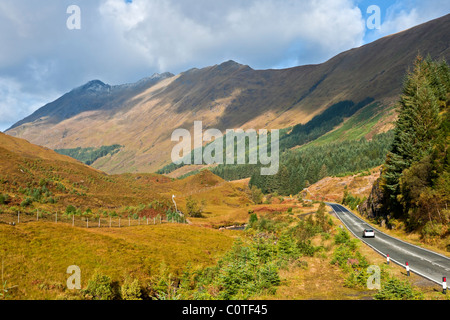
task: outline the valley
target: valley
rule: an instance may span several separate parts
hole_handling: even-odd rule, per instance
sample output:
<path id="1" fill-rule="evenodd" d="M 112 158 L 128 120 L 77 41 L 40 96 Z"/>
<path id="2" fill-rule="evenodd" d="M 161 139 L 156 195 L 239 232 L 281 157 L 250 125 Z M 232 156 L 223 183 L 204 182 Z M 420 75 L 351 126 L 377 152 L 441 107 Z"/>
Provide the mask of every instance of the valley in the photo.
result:
<path id="1" fill-rule="evenodd" d="M 326 213 L 323 220 L 319 201 L 304 201 L 301 196 L 283 197 L 273 194 L 264 195 L 259 201 L 248 187 L 249 179 L 228 182 L 206 170 L 180 180 L 153 174 L 139 174 L 107 175 L 70 158 L 28 143 L 23 140 L 1 134 L 3 158 L 11 161 L 2 163 L 2 180 L 0 194 L 7 195 L 5 203 L 0 206 L 0 247 L 5 285 L 3 299 L 101 299 L 87 289 L 102 279 L 112 291 L 105 298 L 124 299 L 131 297 L 142 299 L 154 299 L 165 297 L 170 299 L 237 298 L 268 299 L 373 299 L 376 292 L 365 289 L 363 283 L 350 285 L 348 281 L 363 265 L 349 269 L 332 261 L 338 247 L 334 239 L 341 233 L 338 219 Z M 209 291 L 199 292 L 195 281 L 209 272 L 221 272 L 216 265 L 230 254 L 234 255 L 241 250 L 254 250 L 254 245 L 272 252 L 265 258 L 258 256 L 262 268 L 274 268 L 267 284 L 256 285 L 252 291 L 244 286 L 235 288 L 228 287 L 217 279 L 206 283 Z M 189 224 L 172 223 L 168 215 L 173 208 L 170 200 L 173 193 L 178 207 L 186 214 L 188 198 L 193 199 L 201 208 L 201 217 L 188 217 Z M 27 196 L 19 191 L 26 186 L 31 190 L 45 187 L 56 201 L 52 203 L 45 200 L 47 196 L 33 200 L 27 205 L 21 205 Z M 81 291 L 67 289 L 66 282 L 69 276 L 65 271 L 71 264 L 81 268 Z M 422 285 L 419 277 L 415 276 L 410 280 L 415 295 L 419 292 L 429 299 L 437 298 L 433 284 Z M 355 175 L 341 178 L 350 193 L 358 194 L 366 176 Z M 369 262 L 383 265 L 381 257 L 357 244 L 359 249 Z M 386 271 L 389 277 L 402 277 L 401 268 L 392 266 Z M 326 179 L 310 187 L 311 193 L 331 184 Z M 226 230 L 222 227 L 249 224 L 245 231 Z M 123 291 L 134 283 L 136 296 L 124 296 Z M 319 265 L 329 265 L 329 270 L 317 280 Z M 71 226 L 72 216 L 78 220 L 89 219 L 89 225 L 78 224 Z M 75 191 L 71 194 L 58 186 L 71 184 Z M 336 198 L 344 196 L 342 188 L 336 191 Z M 26 146 L 21 153 L 13 152 L 19 146 Z M 17 211 L 21 214 L 21 221 L 16 220 Z M 181 284 L 189 278 L 192 285 Z M 60 211 L 59 220 L 54 220 L 55 214 Z M 103 221 L 99 228 L 96 223 L 99 218 Z M 292 231 L 295 235 L 291 241 L 289 235 Z M 303 244 L 297 250 L 296 241 Z M 108 218 L 115 222 L 108 226 Z M 256 277 L 247 269 L 249 277 Z M 370 171 L 376 176 L 378 169 Z M 160 216 L 161 222 L 152 219 Z M 94 180 L 93 184 L 82 182 Z M 326 188 L 325 193 L 334 194 Z M 122 225 L 116 223 L 121 217 Z M 150 217 L 150 224 L 144 221 Z M 68 210 L 71 205 L 75 211 Z"/>
<path id="2" fill-rule="evenodd" d="M 342 53 L 323 63 L 284 69 L 257 70 L 232 60 L 199 69 L 195 68 L 176 74 L 158 73 L 131 84 L 111 85 L 95 79 L 66 93 L 0 133 L 0 251 L 1 267 L 0 300 L 438 300 L 449 300 L 437 283 L 436 271 L 431 282 L 417 274 L 407 274 L 401 265 L 387 263 L 384 256 L 370 247 L 345 224 L 375 226 L 384 233 L 448 257 L 450 252 L 449 169 L 450 69 L 446 61 L 450 60 L 450 14 Z M 223 133 L 228 129 L 268 129 L 277 142 L 264 150 L 267 159 L 278 159 L 275 174 L 263 175 L 261 135 L 233 145 L 229 161 L 211 163 L 201 158 L 214 142 L 204 138 L 205 129 Z M 195 161 L 184 164 L 172 162 L 171 152 L 182 150 L 174 136 L 196 150 L 186 156 Z M 80 288 L 70 289 L 68 267 L 81 270 Z M 228 150 L 224 143 L 208 155 L 223 160 Z M 372 266 L 378 271 L 379 288 L 372 288 Z M 260 162 L 240 164 L 231 160 L 249 160 L 258 153 Z M 377 234 L 385 250 L 389 250 L 389 242 Z"/>
<path id="3" fill-rule="evenodd" d="M 118 152 L 96 160 L 91 165 L 107 173 L 154 172 L 171 163 L 170 154 L 175 144 L 169 140 L 173 131 L 180 128 L 193 132 L 193 121 L 202 121 L 205 129 L 216 128 L 223 132 L 227 129 L 291 129 L 303 125 L 316 131 L 306 139 L 295 136 L 289 144 L 290 148 L 303 145 L 338 127 L 349 116 L 352 126 L 362 126 L 366 118 L 361 119 L 355 114 L 360 108 L 360 115 L 371 113 L 371 126 L 364 129 L 365 135 L 370 138 L 376 134 L 389 131 L 389 115 L 402 87 L 403 76 L 413 62 L 418 53 L 429 55 L 434 59 L 450 59 L 447 31 L 450 23 L 450 14 L 418 26 L 342 53 L 323 63 L 284 69 L 256 70 L 231 60 L 212 66 L 199 69 L 194 68 L 176 75 L 169 73 L 156 74 L 132 84 L 112 86 L 95 79 L 71 91 L 39 109 L 7 130 L 7 134 L 26 139 L 32 143 L 54 149 L 95 148 L 116 145 L 124 146 Z"/>

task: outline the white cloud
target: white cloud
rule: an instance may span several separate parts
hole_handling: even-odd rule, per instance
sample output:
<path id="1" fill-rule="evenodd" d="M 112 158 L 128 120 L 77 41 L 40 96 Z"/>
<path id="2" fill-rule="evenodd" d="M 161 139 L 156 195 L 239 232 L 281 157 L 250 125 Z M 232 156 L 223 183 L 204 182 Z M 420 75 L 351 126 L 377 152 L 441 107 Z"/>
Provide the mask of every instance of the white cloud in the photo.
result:
<path id="1" fill-rule="evenodd" d="M 356 5 L 356 0 L 135 0 L 129 5 L 123 0 L 58 1 L 1 0 L 0 6 L 0 46 L 0 90 L 4 95 L 0 96 L 0 122 L 12 124 L 30 113 L 36 106 L 51 101 L 42 99 L 58 96 L 92 79 L 98 79 L 113 84 L 136 81 L 155 72 L 170 72 L 177 73 L 193 67 L 204 67 L 232 59 L 258 69 L 282 67 L 322 62 L 343 51 L 362 44 L 365 33 L 364 16 Z M 391 8 L 384 23 L 382 32 L 388 33 L 398 31 L 434 16 L 437 11 L 429 8 L 428 2 L 421 2 L 409 7 L 403 6 Z M 76 3 L 81 9 L 81 30 L 70 30 L 66 29 L 67 7 Z M 430 0 L 433 4 L 448 7 L 448 0 Z"/>
<path id="2" fill-rule="evenodd" d="M 409 1 L 397 1 L 387 8 L 385 14 L 380 30 L 376 30 L 369 38 L 369 42 L 380 37 L 403 31 L 431 20 L 441 17 L 446 14 L 450 13 L 450 1 L 446 0 L 430 0 L 424 1 L 413 0 Z"/>
<path id="3" fill-rule="evenodd" d="M 288 58 L 303 58 L 303 63 L 320 62 L 341 51 L 361 44 L 364 33 L 364 26 L 360 10 L 347 0 L 330 0 L 317 2 L 288 0 L 282 1 L 277 0 L 219 1 L 198 1 L 186 0 L 182 1 L 158 0 L 151 1 L 135 0 L 132 5 L 127 5 L 121 0 L 106 0 L 100 8 L 103 19 L 111 25 L 112 32 L 146 57 L 146 62 L 162 71 L 174 68 L 175 73 L 188 67 L 218 63 L 228 59 L 234 59 L 257 68 L 273 67 L 281 59 L 286 59 L 287 50 L 297 42 L 304 42 L 303 48 L 311 48 L 315 52 L 288 53 L 295 56 Z"/>
<path id="4" fill-rule="evenodd" d="M 24 90 L 22 85 L 15 80 L 10 78 L 4 78 L 0 77 L 0 130 L 2 131 L 7 129 L 15 122 L 29 115 L 52 99 L 54 99 L 58 96 L 56 92 L 51 92 L 44 95 L 35 94 L 27 92 Z"/>

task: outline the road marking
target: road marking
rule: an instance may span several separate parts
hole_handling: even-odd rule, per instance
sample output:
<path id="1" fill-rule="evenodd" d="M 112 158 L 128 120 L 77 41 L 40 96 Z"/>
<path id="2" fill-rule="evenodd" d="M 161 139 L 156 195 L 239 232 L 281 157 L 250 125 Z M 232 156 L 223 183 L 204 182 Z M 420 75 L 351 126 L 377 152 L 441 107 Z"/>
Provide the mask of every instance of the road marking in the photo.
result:
<path id="1" fill-rule="evenodd" d="M 403 253 L 427 262 L 433 265 L 446 270 L 448 271 L 447 266 L 444 266 L 424 258 L 416 253 L 415 253 L 386 240 L 381 237 L 375 237 L 376 241 L 382 242 L 386 244 L 390 247 L 399 251 L 403 252 Z M 352 224 L 356 226 L 359 224 L 354 222 L 356 220 L 351 218 L 349 219 L 354 223 Z"/>
<path id="2" fill-rule="evenodd" d="M 359 225 L 354 221 L 362 221 L 361 225 L 366 225 L 372 228 L 369 224 L 349 211 L 344 207 L 343 207 L 347 212 L 346 216 L 339 205 L 334 205 L 327 203 L 330 206 L 341 221 L 347 228 L 353 234 L 364 243 L 370 247 L 377 251 L 382 255 L 386 256 L 386 254 L 380 251 L 380 250 L 357 235 L 354 230 L 348 226 L 348 224 Z M 431 263 L 433 265 L 448 271 L 447 266 L 443 266 L 437 263 L 435 263 L 394 244 L 385 240 L 380 237 L 375 238 L 388 244 L 388 246 L 395 247 L 407 254 L 409 254 L 424 261 Z M 380 235 L 388 237 L 395 241 L 399 241 L 408 246 L 419 249 L 419 250 L 423 250 L 434 255 L 449 259 L 449 258 L 443 255 L 436 253 L 432 251 L 409 243 L 399 239 L 395 238 L 373 228 Z M 429 276 L 415 270 L 411 269 L 411 271 L 436 283 L 440 283 L 439 281 L 434 279 Z M 403 265 L 403 264 L 393 259 L 390 259 L 399 265 Z M 335 206 L 341 211 L 338 212 L 335 207 Z"/>

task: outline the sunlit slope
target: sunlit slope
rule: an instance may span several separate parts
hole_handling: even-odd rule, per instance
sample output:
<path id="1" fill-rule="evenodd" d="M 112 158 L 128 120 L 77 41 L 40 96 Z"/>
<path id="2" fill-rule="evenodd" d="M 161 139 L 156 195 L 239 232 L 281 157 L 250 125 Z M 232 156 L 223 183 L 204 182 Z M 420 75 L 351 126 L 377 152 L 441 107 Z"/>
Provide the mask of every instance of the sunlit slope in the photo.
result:
<path id="1" fill-rule="evenodd" d="M 62 224 L 38 222 L 12 226 L 0 224 L 0 256 L 3 260 L 3 276 L 8 288 L 13 287 L 10 294 L 12 299 L 53 299 L 66 297 L 71 294 L 65 283 L 70 275 L 66 273 L 68 266 L 75 265 L 80 267 L 82 288 L 86 288 L 89 280 L 96 271 L 109 276 L 115 281 L 122 283 L 127 276 L 139 280 L 144 288 L 153 277 L 157 277 L 162 267 L 167 267 L 170 272 L 179 275 L 189 262 L 193 268 L 213 265 L 220 256 L 232 246 L 232 233 L 184 225 L 170 224 L 114 229 L 81 229 Z"/>
<path id="2" fill-rule="evenodd" d="M 400 95 L 404 73 L 412 64 L 417 54 L 450 60 L 449 32 L 450 28 L 450 14 L 405 31 L 378 40 L 370 44 L 344 52 L 321 64 L 277 70 L 256 70 L 232 61 L 200 69 L 192 69 L 175 76 L 169 74 L 136 84 L 118 88 L 94 81 L 74 90 L 39 110 L 34 114 L 13 126 L 8 134 L 25 138 L 34 143 L 52 148 L 100 147 L 118 144 L 125 147 L 115 154 L 99 159 L 93 165 L 97 168 L 110 173 L 137 172 L 152 172 L 171 162 L 170 157 L 173 144 L 170 140 L 172 132 L 178 128 L 192 129 L 194 121 L 202 119 L 204 128 L 216 128 L 222 130 L 237 128 L 257 128 L 279 129 L 307 122 L 336 103 L 348 100 L 358 103 L 369 97 L 387 109 Z"/>

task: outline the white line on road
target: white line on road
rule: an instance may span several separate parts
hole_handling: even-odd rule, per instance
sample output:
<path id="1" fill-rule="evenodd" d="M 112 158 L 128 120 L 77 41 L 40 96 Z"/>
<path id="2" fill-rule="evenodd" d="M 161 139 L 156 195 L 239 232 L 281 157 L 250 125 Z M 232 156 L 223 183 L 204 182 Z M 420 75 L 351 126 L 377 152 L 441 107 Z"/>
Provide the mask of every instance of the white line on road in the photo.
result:
<path id="1" fill-rule="evenodd" d="M 332 209 L 336 215 L 351 233 L 367 245 L 382 255 L 386 257 L 387 255 L 379 250 L 374 246 L 367 242 L 362 238 L 355 234 L 355 232 L 347 225 L 349 217 L 352 216 L 357 219 L 361 221 L 365 224 L 369 226 L 366 222 L 352 213 L 348 211 L 346 219 L 342 219 L 342 215 L 343 211 L 338 205 L 339 210 L 340 208 L 339 214 L 331 204 L 332 203 L 327 203 Z M 423 258 L 403 248 L 397 246 L 379 237 L 376 239 L 386 242 L 389 246 L 396 247 L 400 250 L 407 253 L 419 258 L 446 270 L 448 270 L 447 268 Z M 434 252 L 403 241 L 388 235 L 374 228 L 372 228 L 381 234 L 393 239 L 404 243 L 411 246 L 427 251 L 436 255 L 441 256 L 449 260 L 449 258 L 440 254 Z M 434 279 L 418 271 L 411 268 L 411 271 L 427 279 L 440 284 L 440 281 Z M 403 264 L 391 258 L 391 261 L 403 267 Z M 354 219 L 350 218 L 350 221 L 354 223 Z M 343 220 L 347 220 L 347 224 L 345 221 Z"/>

